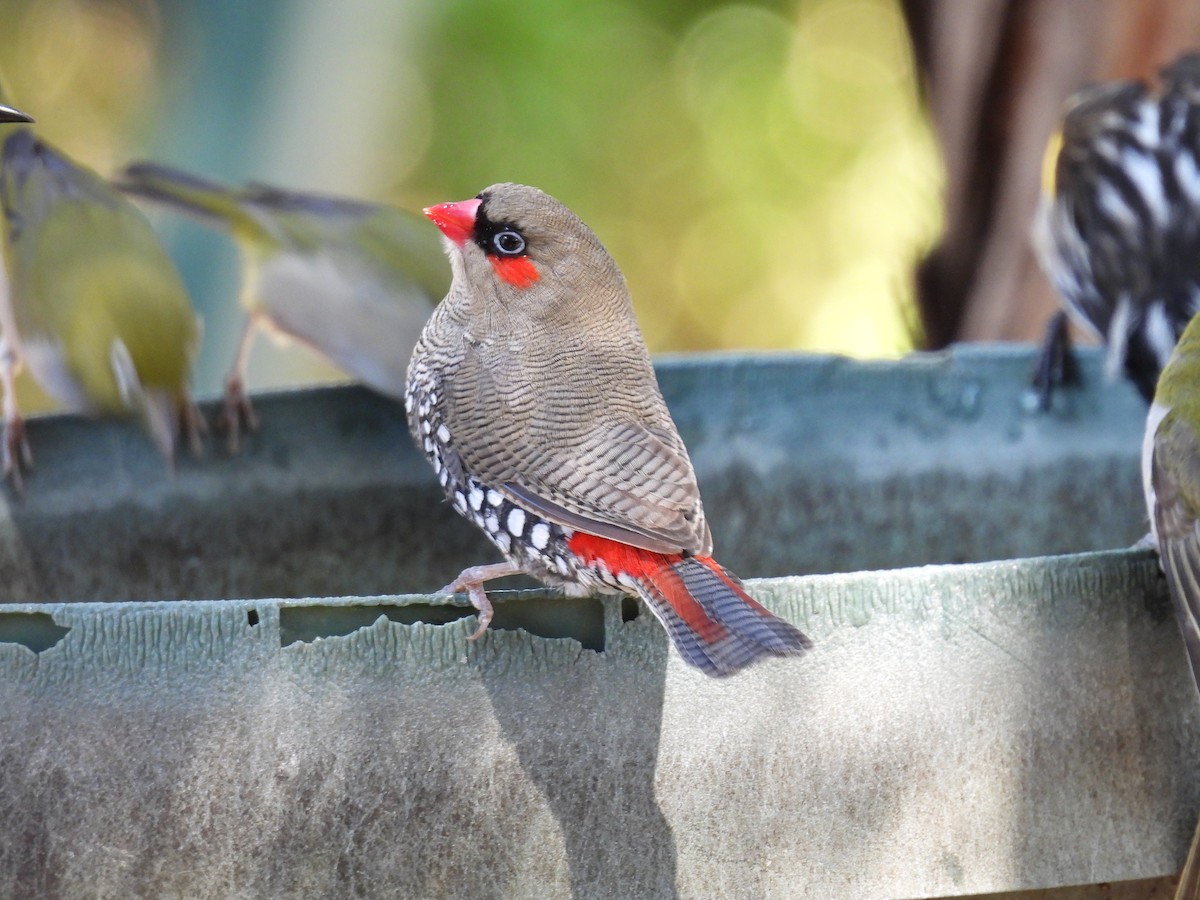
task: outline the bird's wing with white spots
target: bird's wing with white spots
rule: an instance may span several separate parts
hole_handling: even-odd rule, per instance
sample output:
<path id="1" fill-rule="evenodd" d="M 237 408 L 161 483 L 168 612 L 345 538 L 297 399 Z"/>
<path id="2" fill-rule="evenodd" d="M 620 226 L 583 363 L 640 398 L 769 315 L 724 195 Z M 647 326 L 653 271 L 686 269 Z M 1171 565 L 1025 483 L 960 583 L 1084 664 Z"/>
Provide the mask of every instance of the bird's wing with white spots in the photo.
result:
<path id="1" fill-rule="evenodd" d="M 503 487 L 518 501 L 548 519 L 565 526 L 657 552 L 676 553 L 682 550 L 705 557 L 711 553 L 711 536 L 706 524 L 691 463 L 677 434 L 658 434 L 643 425 L 626 421 L 602 425 L 577 446 L 569 458 L 558 448 L 544 455 L 539 464 L 506 481 Z"/>
<path id="2" fill-rule="evenodd" d="M 1168 415 L 1158 429 L 1151 462 L 1151 478 L 1154 496 L 1153 515 L 1158 539 L 1160 556 L 1196 683 L 1200 687 L 1200 520 L 1197 516 L 1200 499 L 1200 440 L 1192 429 L 1178 418 Z"/>

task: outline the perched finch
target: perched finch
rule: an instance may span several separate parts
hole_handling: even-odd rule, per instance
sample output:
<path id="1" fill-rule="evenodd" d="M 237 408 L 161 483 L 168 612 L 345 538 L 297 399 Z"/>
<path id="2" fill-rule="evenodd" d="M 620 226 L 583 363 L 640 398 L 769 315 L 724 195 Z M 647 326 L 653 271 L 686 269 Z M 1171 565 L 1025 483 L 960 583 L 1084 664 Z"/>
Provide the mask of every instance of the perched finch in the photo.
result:
<path id="1" fill-rule="evenodd" d="M 734 673 L 764 655 L 798 656 L 811 646 L 806 636 L 750 598 L 739 580 L 712 559 L 712 541 L 690 459 L 662 398 L 622 274 L 594 233 L 564 205 L 534 187 L 497 183 L 473 199 L 424 210 L 445 236 L 454 277 L 449 292 L 425 326 L 409 364 L 406 402 L 410 429 L 456 509 L 483 530 L 507 562 L 468 568 L 445 590 L 467 591 L 480 616 L 477 638 L 491 621 L 491 606 L 482 586 L 485 580 L 523 572 L 569 593 L 626 593 L 643 599 L 685 661 L 714 677 Z"/>

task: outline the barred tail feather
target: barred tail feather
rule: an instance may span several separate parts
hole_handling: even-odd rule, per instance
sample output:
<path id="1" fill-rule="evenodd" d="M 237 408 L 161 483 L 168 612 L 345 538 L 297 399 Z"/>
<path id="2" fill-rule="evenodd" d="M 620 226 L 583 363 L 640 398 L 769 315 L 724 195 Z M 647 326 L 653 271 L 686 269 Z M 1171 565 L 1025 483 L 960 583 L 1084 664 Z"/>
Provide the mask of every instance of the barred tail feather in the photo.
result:
<path id="1" fill-rule="evenodd" d="M 796 628 L 773 614 L 747 594 L 738 579 L 710 558 L 686 557 L 654 569 L 647 567 L 637 581 L 640 595 L 667 631 L 672 643 L 686 662 L 713 676 L 724 676 L 736 673 L 763 656 L 797 656 L 812 647 L 810 640 Z"/>

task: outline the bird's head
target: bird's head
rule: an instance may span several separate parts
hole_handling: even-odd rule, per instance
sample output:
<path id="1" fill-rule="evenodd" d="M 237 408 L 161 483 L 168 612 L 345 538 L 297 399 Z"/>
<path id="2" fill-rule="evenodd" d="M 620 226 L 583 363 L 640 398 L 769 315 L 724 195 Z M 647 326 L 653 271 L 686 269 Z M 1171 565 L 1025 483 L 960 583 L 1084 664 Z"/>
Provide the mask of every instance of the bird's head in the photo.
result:
<path id="1" fill-rule="evenodd" d="M 542 320 L 571 318 L 580 313 L 592 316 L 609 307 L 631 312 L 625 282 L 617 266 L 594 233 L 564 204 L 534 187 L 503 182 L 487 188 L 472 199 L 436 205 L 423 210 L 445 236 L 456 283 L 450 293 L 473 306 L 485 307 L 492 316 L 502 311 Z"/>

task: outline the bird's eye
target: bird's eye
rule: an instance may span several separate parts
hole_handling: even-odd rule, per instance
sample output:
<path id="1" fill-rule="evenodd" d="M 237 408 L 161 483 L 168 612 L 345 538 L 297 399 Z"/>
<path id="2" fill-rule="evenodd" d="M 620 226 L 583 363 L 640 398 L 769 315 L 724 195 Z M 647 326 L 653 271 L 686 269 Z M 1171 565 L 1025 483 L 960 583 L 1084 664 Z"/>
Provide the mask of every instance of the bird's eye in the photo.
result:
<path id="1" fill-rule="evenodd" d="M 496 233 L 492 240 L 493 247 L 500 256 L 513 257 L 521 255 L 525 251 L 526 243 L 521 234 L 511 229 L 505 229 Z"/>

